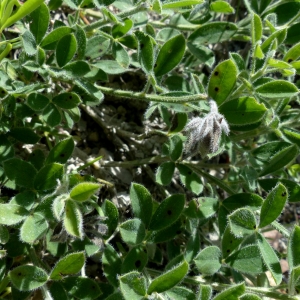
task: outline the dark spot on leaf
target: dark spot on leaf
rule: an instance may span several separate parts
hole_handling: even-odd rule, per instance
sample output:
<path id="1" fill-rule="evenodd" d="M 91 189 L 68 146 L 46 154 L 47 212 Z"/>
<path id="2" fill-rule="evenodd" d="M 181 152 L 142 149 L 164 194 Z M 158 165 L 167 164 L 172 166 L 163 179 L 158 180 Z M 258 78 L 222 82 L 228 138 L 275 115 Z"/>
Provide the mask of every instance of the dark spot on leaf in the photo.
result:
<path id="1" fill-rule="evenodd" d="M 170 105 L 171 110 L 174 106 L 172 105 Z"/>
<path id="2" fill-rule="evenodd" d="M 172 215 L 172 211 L 170 210 L 168 210 L 167 213 L 169 216 Z"/>
<path id="3" fill-rule="evenodd" d="M 71 96 L 70 94 L 69 99 L 72 99 L 72 95 Z"/>
<path id="4" fill-rule="evenodd" d="M 144 45 L 142 42 L 140 45 L 141 50 L 142 48 L 143 50 Z"/>
<path id="5" fill-rule="evenodd" d="M 188 171 L 188 175 L 191 175 L 192 173 L 192 171 Z"/>
<path id="6" fill-rule="evenodd" d="M 142 261 L 138 260 L 135 262 L 135 265 L 138 269 L 141 265 L 141 262 Z"/>
<path id="7" fill-rule="evenodd" d="M 230 253 L 230 249 L 227 249 L 227 253 Z"/>
<path id="8" fill-rule="evenodd" d="M 175 233 L 178 235 L 181 234 L 181 230 L 179 230 Z"/>
<path id="9" fill-rule="evenodd" d="M 256 225 L 254 225 L 253 228 L 256 229 Z"/>
<path id="10" fill-rule="evenodd" d="M 3 94 L 5 94 L 5 91 L 3 90 L 0 92 Z"/>
<path id="11" fill-rule="evenodd" d="M 216 86 L 214 90 L 217 92 L 219 91 L 219 88 L 217 87 Z"/>
<path id="12" fill-rule="evenodd" d="M 231 239 L 230 241 L 231 245 L 233 241 Z"/>
<path id="13" fill-rule="evenodd" d="M 242 113 L 242 116 L 244 116 L 244 113 Z"/>
<path id="14" fill-rule="evenodd" d="M 157 66 L 157 64 L 155 64 L 154 67 L 155 69 Z"/>
<path id="15" fill-rule="evenodd" d="M 229 28 L 231 27 L 227 25 L 225 28 L 227 30 L 231 29 Z"/>
<path id="16" fill-rule="evenodd" d="M 144 253 L 147 253 L 147 250 L 145 249 L 143 249 Z"/>
<path id="17" fill-rule="evenodd" d="M 287 196 L 286 195 L 286 192 L 284 192 L 280 195 L 283 197 Z"/>
<path id="18" fill-rule="evenodd" d="M 95 289 L 95 285 L 92 285 L 91 287 L 94 291 Z"/>
<path id="19" fill-rule="evenodd" d="M 289 60 L 288 58 L 288 63 L 292 62 L 293 60 L 291 57 Z"/>
<path id="20" fill-rule="evenodd" d="M 59 155 L 61 156 L 59 157 L 65 157 L 65 154 L 63 153 Z"/>
<path id="21" fill-rule="evenodd" d="M 20 272 L 16 275 L 21 276 L 22 276 L 22 273 Z"/>
<path id="22" fill-rule="evenodd" d="M 218 76 L 219 74 L 218 70 L 217 72 L 216 70 L 214 73 L 215 76 Z"/>

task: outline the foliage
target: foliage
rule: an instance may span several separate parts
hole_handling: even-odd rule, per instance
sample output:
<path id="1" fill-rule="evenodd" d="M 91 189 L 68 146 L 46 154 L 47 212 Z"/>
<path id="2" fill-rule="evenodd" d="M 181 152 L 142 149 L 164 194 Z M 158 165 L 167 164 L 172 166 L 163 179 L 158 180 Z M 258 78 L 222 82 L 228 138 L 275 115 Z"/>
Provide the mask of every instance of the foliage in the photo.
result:
<path id="1" fill-rule="evenodd" d="M 42 0 L 29 0 L 22 4 L 15 0 L 0 0 L 0 162 L 1 194 L 0 213 L 0 299 L 26 299 L 41 292 L 44 299 L 263 299 L 297 299 L 300 286 L 300 227 L 296 224 L 287 228 L 277 221 L 287 203 L 299 202 L 300 191 L 297 159 L 300 147 L 298 80 L 300 69 L 300 3 L 296 1 L 272 0 L 217 1 L 203 0 L 140 1 L 132 0 L 50 0 L 47 6 Z M 68 167 L 78 139 L 72 135 L 72 127 L 80 121 L 82 112 L 109 100 L 111 96 L 125 102 L 129 99 L 149 103 L 145 118 L 160 117 L 164 123 L 164 130 L 154 129 L 138 137 L 145 141 L 158 134 L 166 140 L 161 146 L 161 155 L 139 160 L 103 164 L 101 168 L 117 165 L 123 167 L 152 164 L 158 164 L 154 180 L 160 195 L 152 195 L 153 187 L 133 182 L 130 187 L 130 212 L 120 211 L 112 199 L 100 200 L 104 189 L 113 186 L 110 182 L 81 173 L 102 157 L 88 162 L 74 170 Z M 110 85 L 112 79 L 134 72 L 146 78 L 139 91 L 123 90 Z M 263 233 L 276 228 L 288 241 L 286 253 L 280 253 L 271 246 Z M 280 261 L 287 259 L 289 266 L 289 273 L 284 284 Z M 90 264 L 98 265 L 100 272 L 96 278 L 85 271 Z M 61 10 L 68 16 L 64 20 L 54 20 L 54 11 Z M 184 187 L 176 186 L 179 179 Z"/>

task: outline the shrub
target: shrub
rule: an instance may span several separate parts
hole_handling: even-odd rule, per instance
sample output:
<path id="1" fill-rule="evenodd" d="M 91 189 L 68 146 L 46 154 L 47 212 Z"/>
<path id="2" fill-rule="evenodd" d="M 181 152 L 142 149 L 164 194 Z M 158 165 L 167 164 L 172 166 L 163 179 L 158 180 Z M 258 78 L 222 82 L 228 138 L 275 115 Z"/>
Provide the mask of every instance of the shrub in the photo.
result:
<path id="1" fill-rule="evenodd" d="M 29 0 L 22 4 L 15 0 L 0 0 L 0 95 L 1 101 L 0 170 L 2 193 L 0 207 L 0 293 L 2 299 L 27 299 L 33 295 L 45 299 L 261 299 L 267 297 L 274 299 L 298 299 L 300 271 L 300 227 L 296 224 L 287 227 L 278 221 L 287 201 L 290 205 L 299 201 L 300 191 L 297 159 L 300 145 L 298 83 L 300 44 L 299 1 L 245 0 L 235 5 L 225 1 L 181 0 L 172 1 L 88 0 L 51 0 L 46 4 L 40 0 Z M 111 162 L 99 156 L 89 160 L 80 149 L 79 140 L 72 129 L 78 126 L 83 113 L 101 126 L 104 135 L 113 141 L 113 146 L 124 151 L 122 158 Z M 125 195 L 130 197 L 130 205 L 122 210 L 115 196 L 123 190 L 114 181 L 91 174 L 91 167 L 104 171 L 112 167 L 138 169 L 154 181 L 135 176 Z M 105 103 L 115 103 L 116 99 L 128 109 L 144 125 L 138 129 L 114 128 L 100 116 Z M 276 229 L 288 243 L 286 251 L 274 250 L 264 233 Z M 135 152 L 144 151 L 150 143 L 158 143 L 155 155 L 140 159 Z M 283 277 L 280 260 L 288 260 L 289 274 Z M 138 83 L 124 82 L 124 78 L 134 79 Z M 148 102 L 148 109 L 135 107 Z M 137 114 L 141 109 L 145 113 L 143 119 Z M 78 157 L 85 162 L 79 166 Z"/>

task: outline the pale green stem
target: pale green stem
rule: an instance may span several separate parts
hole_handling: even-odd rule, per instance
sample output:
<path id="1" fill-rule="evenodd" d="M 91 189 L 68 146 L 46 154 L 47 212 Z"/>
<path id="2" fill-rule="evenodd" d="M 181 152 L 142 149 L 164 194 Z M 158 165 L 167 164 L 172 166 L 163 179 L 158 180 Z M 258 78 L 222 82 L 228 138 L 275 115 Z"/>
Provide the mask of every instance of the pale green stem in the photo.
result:
<path id="1" fill-rule="evenodd" d="M 77 172 L 79 172 L 84 169 L 85 169 L 101 159 L 102 159 L 102 156 L 100 156 L 86 163 L 82 166 L 81 165 L 78 169 L 77 167 Z"/>
<path id="2" fill-rule="evenodd" d="M 164 28 L 169 27 L 167 28 L 172 28 L 185 31 L 193 31 L 201 27 L 201 25 L 192 25 L 194 24 L 186 25 L 168 24 L 158 21 L 154 21 L 149 23 L 154 27 L 159 28 Z"/>
<path id="3" fill-rule="evenodd" d="M 160 95 L 146 94 L 141 92 L 137 92 L 121 90 L 117 90 L 113 88 L 110 88 L 101 86 L 97 86 L 98 89 L 105 94 L 110 95 L 112 95 L 116 97 L 120 97 L 139 100 L 149 102 L 153 101 L 154 102 L 158 102 L 179 103 L 183 103 L 195 101 L 207 100 L 208 96 L 205 94 L 198 94 L 182 96 L 178 97 L 172 96 L 166 96 Z"/>
<path id="4" fill-rule="evenodd" d="M 123 19 L 130 16 L 140 12 L 146 11 L 148 9 L 145 4 L 141 4 L 136 7 L 133 8 L 122 12 L 116 15 L 118 18 Z M 108 20 L 100 20 L 84 27 L 84 30 L 87 32 L 92 31 L 101 27 L 111 22 Z"/>

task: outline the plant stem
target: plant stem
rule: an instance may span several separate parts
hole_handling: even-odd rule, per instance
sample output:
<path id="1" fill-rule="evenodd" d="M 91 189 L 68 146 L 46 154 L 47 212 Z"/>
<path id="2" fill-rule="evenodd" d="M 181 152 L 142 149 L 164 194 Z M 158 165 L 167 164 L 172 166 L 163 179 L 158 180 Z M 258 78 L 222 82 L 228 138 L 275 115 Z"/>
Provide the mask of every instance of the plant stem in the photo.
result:
<path id="1" fill-rule="evenodd" d="M 118 18 L 123 19 L 130 16 L 140 12 L 146 11 L 148 9 L 146 5 L 144 3 L 142 4 L 137 6 L 132 9 L 127 10 L 120 13 L 116 15 L 117 17 Z M 84 27 L 83 29 L 87 32 L 92 31 L 101 27 L 109 23 L 111 21 L 107 20 L 100 20 Z"/>
<path id="2" fill-rule="evenodd" d="M 300 298 L 297 296 L 292 296 L 274 291 L 271 290 L 267 288 L 259 287 L 251 287 L 245 286 L 245 292 L 246 292 L 266 297 L 269 297 L 273 299 L 286 300 L 299 300 Z M 192 277 L 190 276 L 186 276 L 183 280 L 184 283 L 189 284 L 195 285 L 204 284 L 209 284 L 214 290 L 218 291 L 222 291 L 228 288 L 229 288 L 233 286 L 229 284 L 217 283 L 218 282 L 212 283 L 208 282 L 200 276 L 196 276 Z M 147 272 L 152 276 L 158 276 L 162 274 L 162 272 L 157 270 L 146 268 Z M 275 288 L 282 288 L 279 286 Z"/>
<path id="3" fill-rule="evenodd" d="M 147 94 L 140 92 L 127 91 L 123 90 L 118 90 L 111 88 L 101 86 L 97 86 L 98 89 L 105 94 L 110 95 L 117 97 L 127 98 L 145 101 L 150 102 L 152 101 L 157 102 L 180 103 L 192 102 L 193 101 L 207 100 L 208 96 L 205 94 L 199 94 L 189 95 L 177 97 L 173 96 L 155 95 L 151 94 Z"/>

